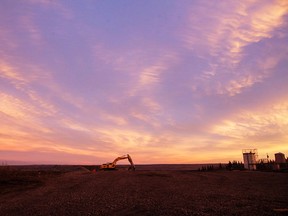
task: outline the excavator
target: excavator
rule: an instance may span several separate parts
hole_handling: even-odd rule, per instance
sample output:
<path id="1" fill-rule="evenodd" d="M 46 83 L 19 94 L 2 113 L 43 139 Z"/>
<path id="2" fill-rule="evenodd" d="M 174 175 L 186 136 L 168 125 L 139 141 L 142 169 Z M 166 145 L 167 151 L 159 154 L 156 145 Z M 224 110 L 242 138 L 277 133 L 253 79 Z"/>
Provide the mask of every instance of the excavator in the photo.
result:
<path id="1" fill-rule="evenodd" d="M 129 163 L 130 161 L 130 166 L 128 170 L 136 171 L 135 170 L 135 166 L 130 155 L 128 154 L 121 156 L 116 158 L 112 163 L 110 162 L 100 165 L 100 170 L 115 170 L 116 168 L 116 164 L 119 160 L 128 159 Z"/>

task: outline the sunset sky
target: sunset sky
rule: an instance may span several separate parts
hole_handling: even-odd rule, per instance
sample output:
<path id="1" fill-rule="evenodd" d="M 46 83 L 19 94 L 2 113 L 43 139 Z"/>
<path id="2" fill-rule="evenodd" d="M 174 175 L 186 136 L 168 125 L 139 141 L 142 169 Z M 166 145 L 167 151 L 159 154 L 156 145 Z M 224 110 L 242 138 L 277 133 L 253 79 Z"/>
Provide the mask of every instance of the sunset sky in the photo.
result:
<path id="1" fill-rule="evenodd" d="M 116 157 L 129 153 L 136 164 L 181 163 L 215 163 L 242 159 L 242 150 L 247 148 L 258 149 L 259 158 L 266 158 L 267 152 L 272 160 L 275 153 L 281 152 L 288 156 L 288 1 L 258 0 L 225 1 L 195 0 L 122 0 L 116 1 L 82 0 L 26 0 L 20 1 L 0 0 L 0 162 L 14 163 L 73 164 L 98 164 L 111 161 Z"/>

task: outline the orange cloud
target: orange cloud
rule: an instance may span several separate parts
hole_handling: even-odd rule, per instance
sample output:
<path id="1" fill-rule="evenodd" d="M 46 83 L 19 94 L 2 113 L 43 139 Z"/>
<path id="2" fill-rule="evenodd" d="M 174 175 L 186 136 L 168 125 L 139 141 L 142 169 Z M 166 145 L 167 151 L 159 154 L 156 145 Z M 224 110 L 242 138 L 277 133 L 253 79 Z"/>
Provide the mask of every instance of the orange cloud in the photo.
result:
<path id="1" fill-rule="evenodd" d="M 275 151 L 288 151 L 288 145 L 284 145 L 288 142 L 287 130 L 288 132 L 288 104 L 285 102 L 279 102 L 271 107 L 267 105 L 266 107 L 259 108 L 259 110 L 251 111 L 243 111 L 228 119 L 222 120 L 219 124 L 215 124 L 211 132 L 225 137 L 234 140 L 233 144 L 236 143 L 242 143 L 242 148 L 252 146 L 259 148 L 268 149 Z M 226 146 L 228 147 L 231 143 L 223 143 L 223 147 Z"/>

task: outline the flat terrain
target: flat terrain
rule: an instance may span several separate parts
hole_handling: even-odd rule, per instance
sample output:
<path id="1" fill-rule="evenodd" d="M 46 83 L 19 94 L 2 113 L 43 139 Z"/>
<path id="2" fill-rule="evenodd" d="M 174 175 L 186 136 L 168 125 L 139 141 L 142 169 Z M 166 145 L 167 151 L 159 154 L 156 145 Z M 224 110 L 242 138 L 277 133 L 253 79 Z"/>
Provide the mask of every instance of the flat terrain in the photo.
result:
<path id="1" fill-rule="evenodd" d="M 150 166 L 143 166 L 134 172 L 130 172 L 123 169 L 116 171 L 101 171 L 91 172 L 93 167 L 72 166 L 68 167 L 55 166 L 39 167 L 8 168 L 0 170 L 0 215 L 87 215 L 175 215 L 179 216 L 186 215 L 288 215 L 288 173 L 240 171 L 219 171 L 201 172 L 182 169 L 175 170 L 171 169 L 156 169 Z"/>

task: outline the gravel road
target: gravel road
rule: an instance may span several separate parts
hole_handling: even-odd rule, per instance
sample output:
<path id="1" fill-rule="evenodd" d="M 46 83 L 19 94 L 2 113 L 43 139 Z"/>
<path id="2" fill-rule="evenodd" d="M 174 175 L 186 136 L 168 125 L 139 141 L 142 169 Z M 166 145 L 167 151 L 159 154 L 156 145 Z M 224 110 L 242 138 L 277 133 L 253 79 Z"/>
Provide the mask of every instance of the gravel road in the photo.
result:
<path id="1" fill-rule="evenodd" d="M 134 215 L 249 215 L 288 215 L 288 173 L 236 171 L 218 171 L 210 172 L 184 171 L 141 171 L 129 172 L 125 170 L 113 171 L 103 171 L 94 173 L 83 170 L 71 172 L 46 179 L 43 185 L 25 190 L 14 191 L 0 195 L 0 216 L 13 215 L 31 215 L 35 216 L 39 215 L 117 215 L 121 216 Z"/>

